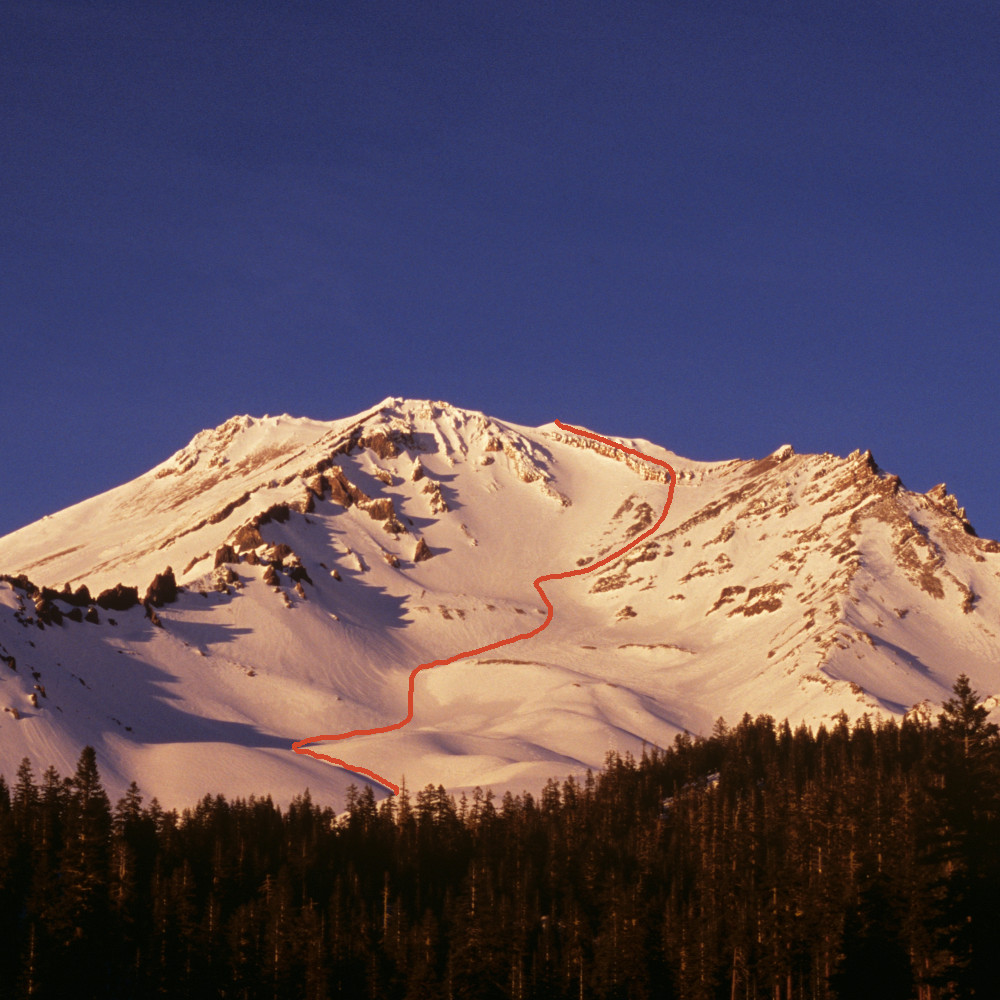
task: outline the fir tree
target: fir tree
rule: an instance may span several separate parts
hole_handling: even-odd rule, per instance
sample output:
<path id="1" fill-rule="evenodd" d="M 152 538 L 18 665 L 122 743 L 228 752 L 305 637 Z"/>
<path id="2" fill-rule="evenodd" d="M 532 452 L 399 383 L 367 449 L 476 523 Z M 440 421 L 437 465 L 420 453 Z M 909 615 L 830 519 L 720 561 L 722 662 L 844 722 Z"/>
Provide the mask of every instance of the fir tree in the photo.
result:
<path id="1" fill-rule="evenodd" d="M 830 984 L 836 996 L 845 1000 L 910 1000 L 914 990 L 914 979 L 909 955 L 903 940 L 903 921 L 900 906 L 892 901 L 890 888 L 885 877 L 873 877 L 861 892 L 857 902 L 847 913 L 842 944 L 842 954 Z"/>
<path id="2" fill-rule="evenodd" d="M 996 855 L 1000 836 L 1000 743 L 997 726 L 988 721 L 988 713 L 972 689 L 967 675 L 960 675 L 953 688 L 954 696 L 944 703 L 933 738 L 930 765 L 935 780 L 930 790 L 926 860 L 937 873 L 933 885 L 935 905 L 932 927 L 938 950 L 934 982 L 941 988 L 943 997 L 985 997 L 995 995 L 995 949 L 1000 936 L 1000 913 L 995 903 L 1000 894 L 1000 858 Z"/>

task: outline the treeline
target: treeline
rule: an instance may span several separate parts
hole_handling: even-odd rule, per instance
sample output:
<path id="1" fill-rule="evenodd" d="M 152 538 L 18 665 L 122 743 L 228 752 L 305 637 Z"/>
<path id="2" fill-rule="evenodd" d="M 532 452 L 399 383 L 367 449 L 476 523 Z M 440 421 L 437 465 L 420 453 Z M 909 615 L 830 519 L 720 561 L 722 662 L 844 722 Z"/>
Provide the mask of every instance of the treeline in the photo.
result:
<path id="1" fill-rule="evenodd" d="M 685 1000 L 997 997 L 1000 991 L 995 959 L 1000 929 L 1000 739 L 963 676 L 937 722 L 839 719 L 815 731 L 748 715 L 732 729 L 720 721 L 709 738 L 679 737 L 669 749 L 649 749 L 640 759 L 610 754 L 603 773 L 548 784 L 537 798 L 477 792 L 457 801 L 437 786 L 377 802 L 370 788 L 352 792 L 340 817 L 302 795 L 283 811 L 268 798 L 230 801 L 209 797 L 180 814 L 143 801 L 135 785 L 113 809 L 101 785 L 94 749 L 84 749 L 73 777 L 61 778 L 51 767 L 38 780 L 25 759 L 10 784 L 0 778 L 0 997 L 26 997 L 432 998 L 681 998 Z"/>

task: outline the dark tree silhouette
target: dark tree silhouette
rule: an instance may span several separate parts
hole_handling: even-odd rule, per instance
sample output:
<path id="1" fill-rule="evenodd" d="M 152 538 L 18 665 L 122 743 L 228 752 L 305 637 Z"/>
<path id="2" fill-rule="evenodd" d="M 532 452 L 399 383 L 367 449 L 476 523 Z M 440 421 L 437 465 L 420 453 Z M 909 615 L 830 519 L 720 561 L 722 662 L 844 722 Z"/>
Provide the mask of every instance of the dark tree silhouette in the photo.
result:
<path id="1" fill-rule="evenodd" d="M 610 753 L 601 773 L 547 783 L 538 796 L 475 790 L 457 803 L 438 784 L 379 803 L 370 787 L 352 790 L 339 817 L 304 793 L 282 811 L 268 797 L 230 800 L 210 795 L 179 813 L 145 802 L 134 784 L 111 811 L 91 748 L 85 748 L 70 779 L 49 768 L 38 781 L 29 762 L 21 761 L 11 790 L 0 789 L 0 997 L 348 997 L 406 1000 L 489 997 L 618 1000 L 757 1000 L 918 999 L 995 996 L 992 949 L 1000 933 L 993 903 L 998 896 L 1000 737 L 964 677 L 935 723 L 839 717 L 813 731 L 764 716 L 716 726 L 708 739 L 682 734 L 667 748 L 646 747 L 640 758 Z"/>

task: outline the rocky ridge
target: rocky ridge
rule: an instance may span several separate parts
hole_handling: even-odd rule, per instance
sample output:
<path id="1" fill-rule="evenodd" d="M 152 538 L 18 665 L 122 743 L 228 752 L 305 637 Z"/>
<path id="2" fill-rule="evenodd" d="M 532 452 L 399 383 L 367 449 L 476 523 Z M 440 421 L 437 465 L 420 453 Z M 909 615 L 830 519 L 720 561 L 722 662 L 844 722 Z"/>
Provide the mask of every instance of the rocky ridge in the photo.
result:
<path id="1" fill-rule="evenodd" d="M 10 753 L 62 752 L 69 767 L 82 741 L 103 744 L 122 779 L 140 764 L 163 799 L 198 779 L 205 746 L 218 747 L 210 776 L 244 789 L 255 774 L 298 792 L 316 772 L 286 749 L 293 739 L 398 718 L 411 665 L 530 629 L 541 613 L 529 583 L 539 573 L 590 565 L 653 525 L 666 498 L 662 469 L 554 426 L 528 429 L 441 403 L 390 398 L 360 416 L 326 423 L 286 417 L 238 417 L 206 432 L 141 478 L 0 540 L 0 653 L 7 664 L 0 695 L 11 719 L 0 727 L 0 745 Z M 961 669 L 995 702 L 1000 694 L 1000 544 L 979 537 L 945 486 L 915 495 L 862 451 L 848 456 L 798 455 L 787 445 L 761 460 L 699 464 L 642 441 L 627 445 L 665 457 L 678 473 L 673 509 L 661 530 L 609 565 L 559 585 L 554 624 L 522 654 L 457 664 L 421 677 L 421 712 L 412 728 L 380 743 L 357 741 L 381 773 L 413 775 L 458 788 L 489 782 L 516 787 L 567 769 L 599 765 L 605 749 L 667 742 L 681 729 L 706 730 L 716 717 L 761 712 L 814 722 L 842 712 L 906 712 L 944 698 Z"/>

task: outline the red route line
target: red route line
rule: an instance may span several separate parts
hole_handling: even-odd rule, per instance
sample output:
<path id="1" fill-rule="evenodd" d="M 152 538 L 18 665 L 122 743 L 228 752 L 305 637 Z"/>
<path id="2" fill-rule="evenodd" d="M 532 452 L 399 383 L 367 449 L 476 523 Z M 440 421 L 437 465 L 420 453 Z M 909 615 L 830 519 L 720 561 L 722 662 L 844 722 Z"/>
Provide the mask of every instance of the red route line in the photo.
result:
<path id="1" fill-rule="evenodd" d="M 416 676 L 422 671 L 450 664 L 462 659 L 478 655 L 537 635 L 549 626 L 554 616 L 554 608 L 541 586 L 544 582 L 585 575 L 614 561 L 659 529 L 666 518 L 672 502 L 676 478 L 674 470 L 668 463 L 595 433 L 555 420 L 556 425 L 562 429 L 608 445 L 618 450 L 635 456 L 662 467 L 669 473 L 668 495 L 661 514 L 655 524 L 619 550 L 588 566 L 568 571 L 543 575 L 534 580 L 534 587 L 547 608 L 546 620 L 535 629 L 470 650 L 457 653 L 449 657 L 420 664 L 411 671 L 409 678 L 407 715 L 402 720 L 386 726 L 367 729 L 358 729 L 343 733 L 318 735 L 294 742 L 291 748 L 294 752 L 332 763 L 345 769 L 372 778 L 398 795 L 400 788 L 384 777 L 371 770 L 313 750 L 304 745 L 310 743 L 345 740 L 358 736 L 382 734 L 400 729 L 412 721 L 414 713 L 414 692 Z"/>

